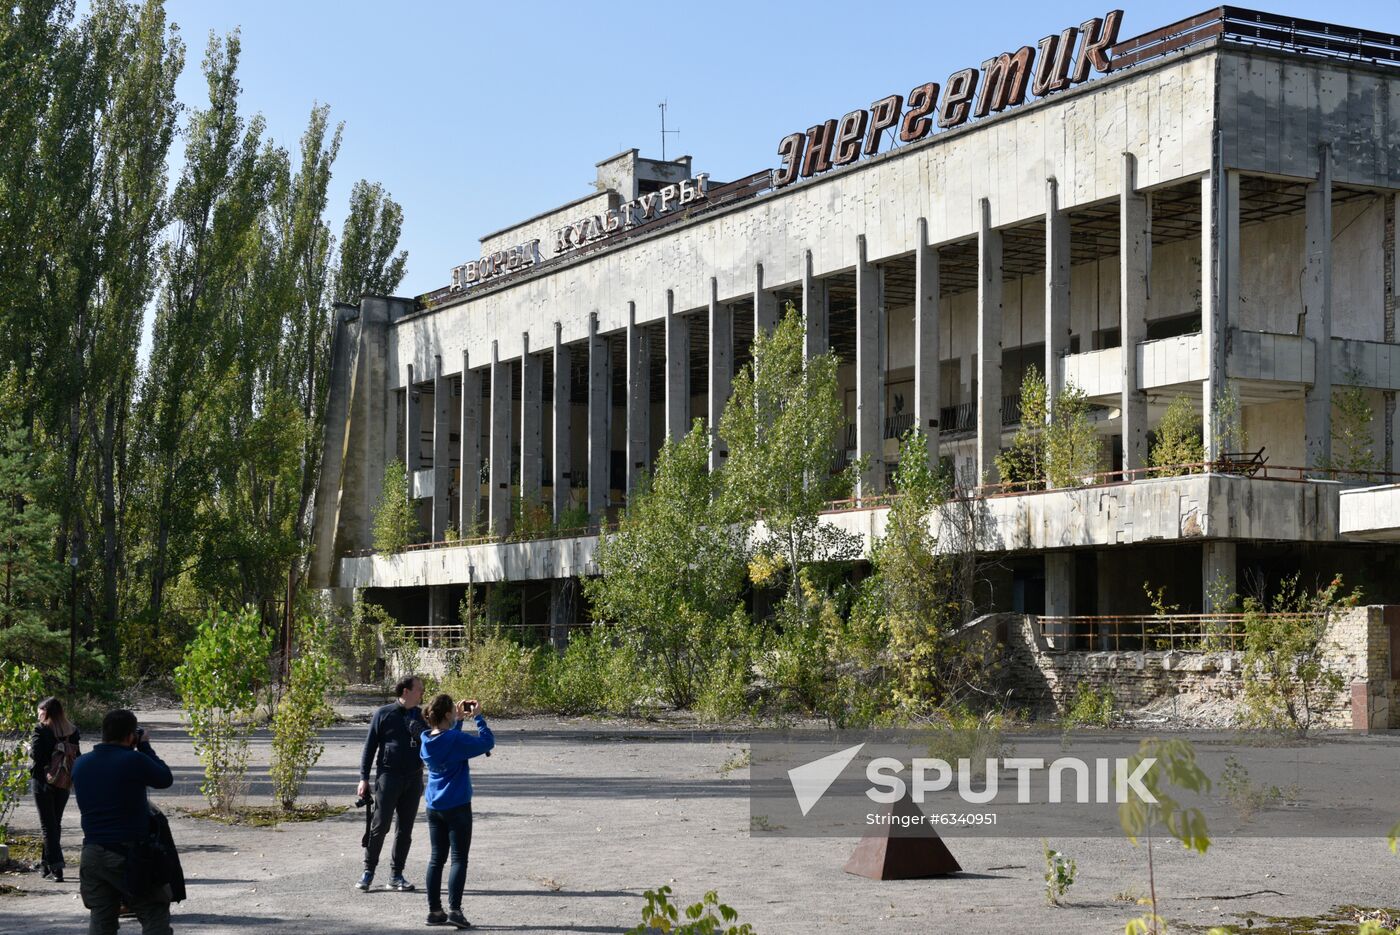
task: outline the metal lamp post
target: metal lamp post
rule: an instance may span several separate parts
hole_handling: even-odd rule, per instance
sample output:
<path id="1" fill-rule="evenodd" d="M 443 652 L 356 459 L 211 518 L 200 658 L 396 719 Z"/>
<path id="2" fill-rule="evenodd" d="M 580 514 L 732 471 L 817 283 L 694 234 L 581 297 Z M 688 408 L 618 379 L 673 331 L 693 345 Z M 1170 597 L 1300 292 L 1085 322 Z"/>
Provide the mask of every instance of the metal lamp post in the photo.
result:
<path id="1" fill-rule="evenodd" d="M 68 676 L 68 691 L 70 699 L 75 689 L 76 631 L 76 575 L 79 562 L 75 541 L 69 557 L 70 573 L 70 636 Z"/>

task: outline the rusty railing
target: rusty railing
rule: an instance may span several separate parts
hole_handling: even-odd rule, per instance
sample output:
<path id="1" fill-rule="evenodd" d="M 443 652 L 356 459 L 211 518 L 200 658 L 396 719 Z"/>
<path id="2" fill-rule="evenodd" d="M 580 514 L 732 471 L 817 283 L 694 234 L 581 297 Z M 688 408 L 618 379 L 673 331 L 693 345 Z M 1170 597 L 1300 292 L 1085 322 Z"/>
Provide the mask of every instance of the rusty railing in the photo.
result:
<path id="1" fill-rule="evenodd" d="M 1262 47 L 1297 54 L 1391 66 L 1400 65 L 1400 37 L 1391 34 L 1228 6 L 1222 6 L 1117 43 L 1110 51 L 1110 71 L 1125 68 L 1212 40 Z"/>
<path id="2" fill-rule="evenodd" d="M 1038 616 L 1036 620 L 1040 634 L 1054 651 L 1181 651 L 1204 652 L 1239 651 L 1243 649 L 1247 615 L 1240 613 L 1213 613 L 1205 614 L 1074 616 Z M 1258 615 L 1257 619 L 1286 620 L 1311 620 L 1308 614 L 1277 613 Z"/>

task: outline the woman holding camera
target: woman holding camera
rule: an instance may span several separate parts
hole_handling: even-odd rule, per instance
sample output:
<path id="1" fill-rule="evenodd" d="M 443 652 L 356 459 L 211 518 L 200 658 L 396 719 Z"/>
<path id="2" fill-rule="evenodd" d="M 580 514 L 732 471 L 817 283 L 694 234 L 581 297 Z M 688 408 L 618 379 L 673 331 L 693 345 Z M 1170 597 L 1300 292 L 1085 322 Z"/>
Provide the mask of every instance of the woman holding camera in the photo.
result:
<path id="1" fill-rule="evenodd" d="M 472 832 L 471 787 L 468 759 L 491 751 L 494 745 L 494 738 L 475 700 L 465 700 L 455 705 L 450 695 L 438 694 L 424 712 L 430 730 L 421 736 L 420 756 L 428 767 L 428 781 L 425 793 L 431 850 L 426 876 L 429 904 L 428 925 L 448 925 L 463 929 L 471 927 L 461 909 Z M 443 911 L 441 897 L 441 879 L 450 848 L 451 866 L 448 879 L 448 912 Z M 477 733 L 462 732 L 462 721 L 474 716 Z"/>

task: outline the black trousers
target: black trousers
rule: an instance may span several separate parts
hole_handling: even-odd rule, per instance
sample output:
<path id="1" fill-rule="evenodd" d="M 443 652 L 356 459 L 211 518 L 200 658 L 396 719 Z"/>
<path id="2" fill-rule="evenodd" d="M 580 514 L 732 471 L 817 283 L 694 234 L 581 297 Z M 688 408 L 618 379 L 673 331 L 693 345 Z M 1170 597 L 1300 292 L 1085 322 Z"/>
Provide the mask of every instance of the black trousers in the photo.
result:
<path id="1" fill-rule="evenodd" d="M 64 867 L 65 863 L 61 847 L 61 827 L 62 817 L 70 794 L 68 789 L 59 789 L 38 780 L 32 780 L 32 789 L 39 815 L 42 833 L 42 863 L 52 869 Z"/>
<path id="2" fill-rule="evenodd" d="M 427 819 L 431 845 L 431 853 L 425 879 L 430 911 L 440 911 L 442 907 L 441 894 L 442 872 L 451 853 L 451 868 L 448 875 L 448 908 L 455 911 L 461 909 L 472 835 L 472 815 L 471 802 L 443 812 L 428 808 Z"/>
<path id="3" fill-rule="evenodd" d="M 412 833 L 423 791 L 423 782 L 421 770 L 409 772 L 383 772 L 376 776 L 373 788 L 374 812 L 369 831 L 369 839 L 365 851 L 365 871 L 375 872 L 391 821 L 395 824 L 395 838 L 391 861 L 391 872 L 396 875 L 403 873 L 412 841 Z"/>

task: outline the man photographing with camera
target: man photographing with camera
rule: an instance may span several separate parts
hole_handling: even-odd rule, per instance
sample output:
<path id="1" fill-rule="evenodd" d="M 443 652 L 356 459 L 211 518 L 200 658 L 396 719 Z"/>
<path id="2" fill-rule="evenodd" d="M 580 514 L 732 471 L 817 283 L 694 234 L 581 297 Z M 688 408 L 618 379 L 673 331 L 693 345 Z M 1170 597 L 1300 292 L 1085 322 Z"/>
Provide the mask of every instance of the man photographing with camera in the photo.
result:
<path id="1" fill-rule="evenodd" d="M 427 727 L 419 707 L 425 686 L 420 678 L 410 675 L 399 680 L 395 687 L 396 700 L 376 710 L 370 722 L 362 754 L 360 780 L 356 792 L 361 799 L 371 798 L 373 810 L 365 843 L 364 871 L 355 888 L 366 892 L 372 885 L 380 854 L 392 820 L 395 825 L 395 837 L 391 860 L 390 889 L 402 892 L 414 891 L 415 887 L 404 878 L 403 873 L 412 840 L 412 832 L 423 791 L 423 767 L 419 752 L 420 738 Z M 375 770 L 372 786 L 370 779 L 371 767 Z"/>
<path id="2" fill-rule="evenodd" d="M 89 935 L 107 935 L 118 932 L 118 917 L 123 901 L 139 917 L 144 935 L 170 935 L 170 919 L 170 891 L 168 885 L 155 885 L 157 868 L 138 864 L 151 860 L 147 846 L 152 828 L 147 788 L 164 789 L 174 784 L 170 768 L 155 754 L 131 710 L 113 710 L 105 716 L 102 726 L 102 741 L 74 762 L 72 780 L 84 834 L 80 873 L 80 891 L 84 905 L 91 911 Z M 137 885 L 137 880 L 153 881 L 151 886 Z"/>

